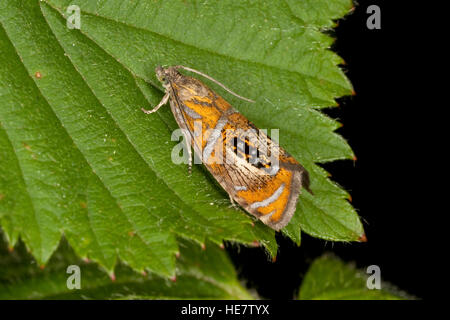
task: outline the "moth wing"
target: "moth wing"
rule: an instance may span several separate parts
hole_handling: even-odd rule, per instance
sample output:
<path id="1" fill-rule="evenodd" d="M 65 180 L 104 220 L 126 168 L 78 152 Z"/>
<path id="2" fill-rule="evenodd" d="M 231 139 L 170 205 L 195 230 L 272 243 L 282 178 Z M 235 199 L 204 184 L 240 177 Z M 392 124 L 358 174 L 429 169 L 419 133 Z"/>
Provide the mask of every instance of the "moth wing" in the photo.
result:
<path id="1" fill-rule="evenodd" d="M 247 211 L 277 231 L 287 225 L 294 213 L 299 195 L 303 186 L 309 190 L 309 177 L 307 171 L 291 156 L 268 136 L 264 132 L 259 130 L 243 116 L 236 112 L 227 117 L 228 122 L 222 130 L 222 139 L 223 143 L 222 150 L 215 150 L 211 156 L 212 161 L 205 163 L 207 167 L 232 198 Z M 225 155 L 225 159 L 219 159 L 220 154 Z"/>
<path id="2" fill-rule="evenodd" d="M 202 160 L 208 170 L 233 199 L 247 211 L 277 231 L 287 225 L 295 211 L 297 201 L 303 186 L 309 190 L 309 179 L 307 171 L 290 155 L 262 131 L 259 130 L 242 115 L 235 110 L 222 98 L 214 93 L 199 80 L 184 76 L 180 76 L 172 85 L 171 109 L 180 128 L 187 130 L 194 151 Z M 195 122 L 201 120 L 201 134 L 196 135 Z"/>

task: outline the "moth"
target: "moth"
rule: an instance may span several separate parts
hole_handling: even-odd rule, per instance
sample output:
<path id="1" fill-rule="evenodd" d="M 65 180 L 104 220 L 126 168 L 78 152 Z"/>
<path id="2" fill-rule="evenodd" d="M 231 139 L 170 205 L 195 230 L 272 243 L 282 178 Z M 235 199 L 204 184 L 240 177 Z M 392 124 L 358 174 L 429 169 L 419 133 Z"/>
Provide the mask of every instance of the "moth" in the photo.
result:
<path id="1" fill-rule="evenodd" d="M 171 110 L 189 145 L 188 150 L 189 168 L 192 164 L 192 148 L 211 174 L 228 194 L 232 203 L 236 202 L 248 212 L 276 231 L 286 226 L 294 214 L 301 189 L 304 188 L 312 193 L 309 187 L 309 175 L 304 167 L 267 135 L 264 130 L 260 130 L 219 95 L 199 80 L 179 73 L 179 68 L 199 74 L 214 82 L 232 94 L 247 101 L 255 102 L 236 94 L 214 79 L 196 70 L 184 66 L 158 67 L 154 70 L 158 79 L 165 89 L 165 94 L 160 103 L 151 110 L 141 109 L 148 114 L 155 112 L 169 101 Z"/>

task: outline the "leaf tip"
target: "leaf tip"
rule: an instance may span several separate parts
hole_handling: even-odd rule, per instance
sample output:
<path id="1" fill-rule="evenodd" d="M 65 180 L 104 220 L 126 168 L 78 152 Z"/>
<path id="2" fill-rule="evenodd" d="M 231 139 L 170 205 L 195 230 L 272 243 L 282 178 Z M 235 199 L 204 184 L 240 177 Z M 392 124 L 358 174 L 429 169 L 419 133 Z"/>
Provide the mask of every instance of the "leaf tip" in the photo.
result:
<path id="1" fill-rule="evenodd" d="M 46 269 L 45 268 L 45 264 L 41 264 L 40 266 L 39 264 L 39 268 L 42 270 Z"/>
<path id="2" fill-rule="evenodd" d="M 181 255 L 179 251 L 178 250 L 175 254 L 175 258 L 176 256 L 177 260 L 180 256 Z"/>
<path id="3" fill-rule="evenodd" d="M 116 281 L 116 277 L 114 272 L 113 272 L 109 274 L 109 276 L 112 282 L 115 282 Z"/>
<path id="4" fill-rule="evenodd" d="M 364 232 L 358 239 L 359 242 L 366 242 L 368 241 L 366 236 Z"/>
<path id="5" fill-rule="evenodd" d="M 172 275 L 174 276 L 170 277 L 170 279 L 172 282 L 176 282 L 177 278 L 176 279 L 176 275 Z"/>
<path id="6" fill-rule="evenodd" d="M 207 250 L 206 249 L 205 243 L 202 243 L 201 245 L 201 249 L 203 250 Z"/>

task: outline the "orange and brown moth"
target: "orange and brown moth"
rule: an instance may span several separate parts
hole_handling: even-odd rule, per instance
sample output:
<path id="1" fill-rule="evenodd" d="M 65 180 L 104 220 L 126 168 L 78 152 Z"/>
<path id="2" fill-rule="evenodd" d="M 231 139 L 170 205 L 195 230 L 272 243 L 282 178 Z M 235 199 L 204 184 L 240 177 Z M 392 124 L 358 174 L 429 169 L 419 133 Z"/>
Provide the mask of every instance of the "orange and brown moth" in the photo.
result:
<path id="1" fill-rule="evenodd" d="M 277 231 L 287 225 L 296 210 L 296 206 L 302 187 L 306 188 L 310 193 L 308 172 L 297 161 L 266 134 L 264 130 L 260 130 L 221 97 L 197 79 L 182 74 L 177 70 L 182 69 L 200 74 L 218 84 L 231 93 L 245 100 L 253 102 L 234 93 L 212 78 L 196 70 L 182 66 L 174 66 L 166 68 L 157 67 L 155 71 L 158 79 L 165 89 L 165 95 L 159 104 L 151 110 L 141 109 L 146 113 L 153 113 L 169 101 L 172 112 L 179 126 L 182 130 L 185 139 L 190 145 L 188 149 L 189 168 L 192 163 L 192 154 L 191 147 L 209 171 L 228 194 L 232 203 L 236 201 L 240 206 L 272 228 Z"/>

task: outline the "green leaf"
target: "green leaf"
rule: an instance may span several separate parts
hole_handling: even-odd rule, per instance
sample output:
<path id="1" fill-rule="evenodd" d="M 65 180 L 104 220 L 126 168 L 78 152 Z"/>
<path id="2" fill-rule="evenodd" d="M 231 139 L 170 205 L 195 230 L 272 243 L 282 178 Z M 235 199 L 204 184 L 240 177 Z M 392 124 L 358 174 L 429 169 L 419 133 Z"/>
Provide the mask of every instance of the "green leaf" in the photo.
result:
<path id="1" fill-rule="evenodd" d="M 183 64 L 210 74 L 237 92 L 255 100 L 256 104 L 246 103 L 224 93 L 225 98 L 260 128 L 280 128 L 280 143 L 310 171 L 314 196 L 305 193 L 301 196 L 295 217 L 283 232 L 299 244 L 300 229 L 316 237 L 340 241 L 358 240 L 363 234 L 363 228 L 355 211 L 347 201 L 348 194 L 327 178 L 327 173 L 315 163 L 354 158 L 353 152 L 345 140 L 334 132 L 340 125 L 316 109 L 337 105 L 334 98 L 352 93 L 352 86 L 338 66 L 343 60 L 328 49 L 333 39 L 321 32 L 351 9 L 352 1 L 285 1 L 281 2 L 237 1 L 118 1 L 7 0 L 0 3 L 0 53 L 4 62 L 0 67 L 0 222 L 12 247 L 20 236 L 40 264 L 45 264 L 56 249 L 63 233 L 79 256 L 99 262 L 111 274 L 119 258 L 137 271 L 148 270 L 167 277 L 174 276 L 179 237 L 203 244 L 208 239 L 217 245 L 226 240 L 249 245 L 259 241 L 273 256 L 278 251 L 273 231 L 241 210 L 231 206 L 226 193 L 215 184 L 202 166 L 194 166 L 192 175 L 188 175 L 186 166 L 173 164 L 170 159 L 174 143 L 170 138 L 176 124 L 167 106 L 149 117 L 139 110 L 153 106 L 162 98 L 162 89 L 153 72 L 156 65 Z M 69 29 L 66 24 L 68 5 L 79 5 L 81 12 L 81 30 Z M 211 84 L 220 94 L 224 91 Z"/>
<path id="2" fill-rule="evenodd" d="M 369 275 L 357 270 L 352 264 L 346 264 L 339 259 L 329 255 L 324 255 L 313 262 L 303 280 L 299 294 L 299 299 L 304 300 L 393 300 L 404 299 L 406 295 L 391 285 L 384 282 L 381 283 L 381 289 L 368 289 L 366 284 Z"/>
<path id="3" fill-rule="evenodd" d="M 122 263 L 117 266 L 114 281 L 94 264 L 84 261 L 77 257 L 71 248 L 63 241 L 44 269 L 40 269 L 25 250 L 23 245 L 19 245 L 11 252 L 7 251 L 5 243 L 0 238 L 0 299 L 254 299 L 239 283 L 233 266 L 227 256 L 226 252 L 209 242 L 205 250 L 187 240 L 180 240 L 180 255 L 177 261 L 177 277 L 175 282 L 152 274 L 138 274 Z M 69 265 L 80 266 L 80 281 L 81 289 L 68 289 L 67 280 L 74 272 L 66 273 Z"/>

